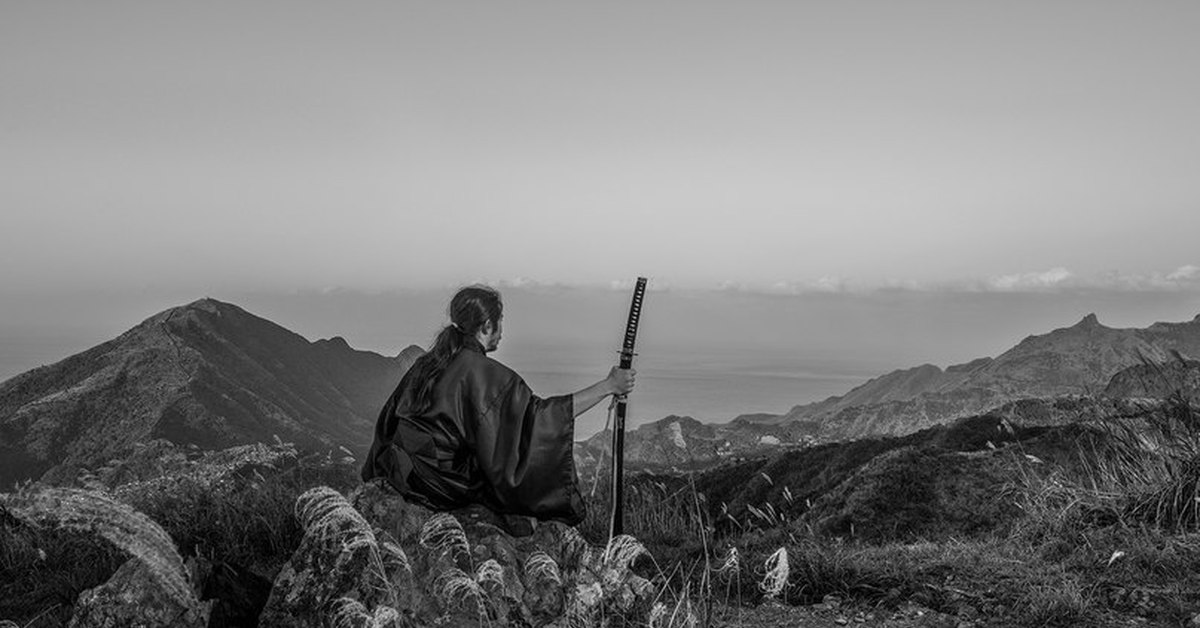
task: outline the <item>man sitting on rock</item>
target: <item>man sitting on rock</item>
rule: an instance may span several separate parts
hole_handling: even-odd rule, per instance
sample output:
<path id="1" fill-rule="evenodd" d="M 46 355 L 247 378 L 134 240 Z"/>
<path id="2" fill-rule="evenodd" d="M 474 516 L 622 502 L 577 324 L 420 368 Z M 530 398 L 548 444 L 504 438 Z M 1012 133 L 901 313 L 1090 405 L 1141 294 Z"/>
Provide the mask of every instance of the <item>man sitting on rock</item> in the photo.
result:
<path id="1" fill-rule="evenodd" d="M 485 354 L 497 349 L 501 336 L 502 303 L 498 292 L 486 286 L 474 286 L 460 289 L 449 305 L 450 324 L 439 333 L 431 350 L 414 363 L 385 404 L 377 420 L 374 440 L 361 472 L 364 481 L 381 478 L 411 501 L 435 510 L 455 510 L 479 503 L 499 515 L 515 515 L 576 525 L 584 519 L 586 512 L 573 462 L 574 419 L 609 395 L 627 395 L 634 387 L 634 370 L 613 368 L 606 378 L 573 394 L 544 398 L 536 397 L 518 374 Z"/>

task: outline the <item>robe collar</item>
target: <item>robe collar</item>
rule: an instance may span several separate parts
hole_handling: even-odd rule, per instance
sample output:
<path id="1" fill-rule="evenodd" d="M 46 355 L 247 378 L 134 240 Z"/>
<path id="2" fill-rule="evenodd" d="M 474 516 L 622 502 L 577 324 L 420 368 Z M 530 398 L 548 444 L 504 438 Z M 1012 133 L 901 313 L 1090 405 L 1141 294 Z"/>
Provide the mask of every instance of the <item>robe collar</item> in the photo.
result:
<path id="1" fill-rule="evenodd" d="M 463 342 L 463 350 L 471 350 L 481 354 L 485 354 L 483 345 L 473 336 L 469 337 L 464 337 Z"/>

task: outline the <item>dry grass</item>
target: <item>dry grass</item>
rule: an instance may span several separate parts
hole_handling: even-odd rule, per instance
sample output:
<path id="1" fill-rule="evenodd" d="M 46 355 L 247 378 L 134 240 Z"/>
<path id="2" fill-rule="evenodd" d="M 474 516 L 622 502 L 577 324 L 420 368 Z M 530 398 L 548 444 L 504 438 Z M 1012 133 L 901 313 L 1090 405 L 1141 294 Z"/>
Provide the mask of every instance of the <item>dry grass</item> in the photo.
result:
<path id="1" fill-rule="evenodd" d="M 411 572 L 410 561 L 403 549 L 389 539 L 380 539 L 371 526 L 343 495 L 332 488 L 321 486 L 306 491 L 296 500 L 295 515 L 306 531 L 306 536 L 315 539 L 331 551 L 339 554 L 339 559 L 361 551 L 365 552 L 368 568 L 364 575 L 375 580 L 374 589 L 385 592 L 386 603 L 371 611 L 371 617 L 390 617 L 400 605 L 400 599 L 394 585 L 402 571 Z M 334 614 L 334 618 L 348 621 L 352 608 L 342 604 Z"/>
<path id="2" fill-rule="evenodd" d="M 419 538 L 420 545 L 440 556 L 448 556 L 453 560 L 470 557 L 470 546 L 461 523 L 452 515 L 448 513 L 440 513 L 433 516 L 422 528 Z"/>
<path id="3" fill-rule="evenodd" d="M 400 614 L 393 608 L 385 606 L 378 607 L 371 612 L 357 600 L 349 598 L 341 598 L 335 602 L 331 622 L 333 628 L 403 628 L 405 625 Z"/>
<path id="4" fill-rule="evenodd" d="M 547 586 L 561 586 L 562 578 L 558 563 L 551 557 L 543 551 L 535 551 L 527 557 L 524 567 L 527 581 L 536 583 L 540 582 Z"/>
<path id="5" fill-rule="evenodd" d="M 786 547 L 780 547 L 767 559 L 764 565 L 766 573 L 759 586 L 767 599 L 772 599 L 780 595 L 787 584 L 790 573 L 788 555 Z"/>

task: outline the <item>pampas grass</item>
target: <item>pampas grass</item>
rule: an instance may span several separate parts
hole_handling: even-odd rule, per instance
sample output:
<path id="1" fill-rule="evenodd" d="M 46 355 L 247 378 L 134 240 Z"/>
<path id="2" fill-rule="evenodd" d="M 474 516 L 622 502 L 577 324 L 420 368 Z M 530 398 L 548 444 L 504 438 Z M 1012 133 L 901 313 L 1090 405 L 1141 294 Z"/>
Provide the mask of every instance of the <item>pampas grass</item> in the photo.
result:
<path id="1" fill-rule="evenodd" d="M 400 614 L 393 608 L 386 606 L 377 607 L 373 613 L 369 612 L 358 600 L 347 598 L 341 598 L 334 603 L 334 610 L 332 621 L 332 628 L 401 628 L 403 625 Z"/>
<path id="2" fill-rule="evenodd" d="M 530 554 L 525 563 L 524 567 L 527 580 L 532 581 L 539 580 L 545 580 L 557 586 L 561 586 L 562 582 L 560 571 L 557 562 L 545 552 L 539 550 Z"/>
<path id="3" fill-rule="evenodd" d="M 433 590 L 436 596 L 441 599 L 444 606 L 449 607 L 456 603 L 460 604 L 473 603 L 481 623 L 487 620 L 490 604 L 490 599 L 479 578 L 479 574 L 472 575 L 456 567 L 451 567 L 435 575 Z"/>
<path id="4" fill-rule="evenodd" d="M 638 557 L 649 554 L 643 544 L 632 536 L 623 534 L 611 538 L 607 544 L 602 555 L 603 567 L 605 571 L 615 571 L 623 574 L 628 572 L 632 564 Z"/>
<path id="5" fill-rule="evenodd" d="M 382 555 L 384 566 L 391 571 L 395 571 L 402 570 L 411 574 L 412 570 L 411 564 L 407 555 L 401 547 L 396 543 L 389 540 L 385 540 L 379 544 Z M 376 530 L 376 534 L 379 535 L 381 531 Z"/>
<path id="6" fill-rule="evenodd" d="M 355 607 L 344 598 L 337 601 L 332 619 L 339 628 L 347 621 L 347 626 L 392 626 L 391 619 L 399 605 L 399 598 L 393 583 L 400 571 L 411 572 L 410 560 L 401 547 L 388 539 L 381 540 L 363 516 L 337 490 L 323 486 L 310 489 L 298 497 L 295 508 L 297 517 L 308 535 L 329 546 L 338 547 L 342 556 L 365 550 L 368 567 L 367 573 L 380 581 L 380 589 L 388 594 L 388 604 L 380 604 L 371 614 L 359 603 Z"/>
<path id="7" fill-rule="evenodd" d="M 475 580 L 482 586 L 487 584 L 491 584 L 503 591 L 504 585 L 504 571 L 502 566 L 494 559 L 489 559 L 483 563 L 476 569 Z"/>
<path id="8" fill-rule="evenodd" d="M 736 574 L 740 573 L 741 561 L 740 553 L 735 546 L 731 546 L 727 552 L 722 564 L 716 569 L 716 573 L 721 574 Z"/>
<path id="9" fill-rule="evenodd" d="M 438 513 L 428 520 L 421 530 L 419 537 L 420 545 L 441 556 L 449 555 L 453 558 L 460 556 L 470 556 L 470 546 L 461 523 L 452 515 L 448 513 Z"/>
<path id="10" fill-rule="evenodd" d="M 783 592 L 788 580 L 789 574 L 788 554 L 785 547 L 780 547 L 765 562 L 766 573 L 759 586 L 766 598 L 773 599 Z"/>

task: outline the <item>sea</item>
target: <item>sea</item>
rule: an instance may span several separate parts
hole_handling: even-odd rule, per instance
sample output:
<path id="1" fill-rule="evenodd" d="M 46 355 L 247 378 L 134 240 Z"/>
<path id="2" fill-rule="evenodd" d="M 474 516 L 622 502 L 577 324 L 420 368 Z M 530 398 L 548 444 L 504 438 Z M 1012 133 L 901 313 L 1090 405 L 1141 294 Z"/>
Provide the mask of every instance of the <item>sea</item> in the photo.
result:
<path id="1" fill-rule="evenodd" d="M 635 358 L 636 386 L 628 401 L 627 426 L 632 427 L 674 415 L 691 417 L 703 422 L 727 422 L 743 414 L 783 414 L 795 406 L 843 394 L 879 374 L 877 364 L 754 351 L 676 347 L 664 354 L 640 354 Z M 513 352 L 508 361 L 501 355 L 495 356 L 516 370 L 539 396 L 549 396 L 573 392 L 603 378 L 619 356 L 567 346 Z M 576 420 L 576 438 L 581 440 L 602 430 L 608 417 L 607 403 L 601 403 Z"/>

